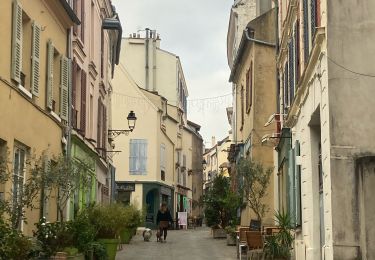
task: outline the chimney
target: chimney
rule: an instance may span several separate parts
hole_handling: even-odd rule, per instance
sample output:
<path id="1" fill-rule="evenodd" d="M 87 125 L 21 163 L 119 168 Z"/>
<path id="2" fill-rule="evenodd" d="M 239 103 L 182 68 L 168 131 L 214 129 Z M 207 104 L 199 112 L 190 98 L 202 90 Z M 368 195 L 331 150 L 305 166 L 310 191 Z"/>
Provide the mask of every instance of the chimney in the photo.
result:
<path id="1" fill-rule="evenodd" d="M 216 140 L 215 136 L 212 136 L 212 146 L 213 148 L 216 144 Z"/>

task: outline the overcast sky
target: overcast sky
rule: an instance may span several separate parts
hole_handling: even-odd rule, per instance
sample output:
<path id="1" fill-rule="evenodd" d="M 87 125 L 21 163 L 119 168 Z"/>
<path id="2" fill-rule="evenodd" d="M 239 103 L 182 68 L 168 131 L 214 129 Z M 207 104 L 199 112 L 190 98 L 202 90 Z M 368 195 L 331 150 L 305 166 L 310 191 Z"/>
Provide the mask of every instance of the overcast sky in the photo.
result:
<path id="1" fill-rule="evenodd" d="M 216 136 L 216 140 L 220 140 L 228 134 L 229 126 L 226 115 L 226 107 L 231 105 L 231 86 L 228 80 L 230 72 L 227 64 L 226 49 L 226 38 L 230 9 L 234 0 L 112 0 L 120 17 L 124 31 L 123 36 L 127 36 L 137 30 L 146 28 L 155 29 L 162 39 L 161 48 L 180 56 L 189 92 L 188 119 L 202 126 L 201 133 L 206 142 L 206 148 L 211 145 L 211 136 Z"/>

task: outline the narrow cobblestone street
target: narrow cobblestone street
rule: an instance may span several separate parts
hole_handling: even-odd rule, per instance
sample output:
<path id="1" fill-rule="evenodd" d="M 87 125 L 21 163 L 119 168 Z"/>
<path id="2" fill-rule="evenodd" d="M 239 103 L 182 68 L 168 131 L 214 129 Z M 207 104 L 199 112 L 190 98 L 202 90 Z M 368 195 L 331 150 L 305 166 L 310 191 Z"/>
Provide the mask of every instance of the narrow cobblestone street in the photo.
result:
<path id="1" fill-rule="evenodd" d="M 213 239 L 209 228 L 196 228 L 198 229 L 180 230 L 172 230 L 168 231 L 167 243 L 157 243 L 156 240 L 155 232 L 153 232 L 153 236 L 150 242 L 144 242 L 141 235 L 136 235 L 132 240 L 129 245 L 123 245 L 123 249 L 117 252 L 116 260 L 142 260 L 150 259 L 191 260 L 203 260 L 214 259 L 229 260 L 236 259 L 236 251 L 235 246 L 226 246 L 226 239 Z"/>

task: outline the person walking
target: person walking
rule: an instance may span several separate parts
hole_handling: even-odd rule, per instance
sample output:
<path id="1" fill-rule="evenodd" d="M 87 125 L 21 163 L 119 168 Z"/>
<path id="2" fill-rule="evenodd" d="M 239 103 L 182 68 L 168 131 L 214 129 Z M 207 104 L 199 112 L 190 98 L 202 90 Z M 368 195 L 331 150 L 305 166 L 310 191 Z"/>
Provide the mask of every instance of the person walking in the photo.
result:
<path id="1" fill-rule="evenodd" d="M 169 226 L 169 222 L 171 222 L 173 221 L 170 213 L 167 207 L 166 203 L 162 203 L 160 208 L 157 214 L 157 223 L 159 227 L 160 233 L 160 241 L 163 242 L 162 236 L 164 237 L 164 241 L 166 241 L 168 226 Z"/>

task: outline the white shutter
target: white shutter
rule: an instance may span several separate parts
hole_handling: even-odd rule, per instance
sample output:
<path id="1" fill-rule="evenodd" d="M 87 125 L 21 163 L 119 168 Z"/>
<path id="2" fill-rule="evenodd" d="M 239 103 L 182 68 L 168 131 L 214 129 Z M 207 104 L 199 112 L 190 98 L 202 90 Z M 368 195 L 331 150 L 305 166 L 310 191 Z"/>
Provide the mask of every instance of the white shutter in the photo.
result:
<path id="1" fill-rule="evenodd" d="M 39 96 L 40 71 L 40 51 L 41 27 L 33 21 L 33 29 L 32 44 L 31 65 L 31 91 L 33 95 L 38 96 Z"/>
<path id="2" fill-rule="evenodd" d="M 13 19 L 12 30 L 12 41 L 11 74 L 11 78 L 17 82 L 21 84 L 22 57 L 22 38 L 23 34 L 22 29 L 22 7 L 19 3 L 18 1 L 14 1 L 13 4 L 13 14 L 12 21 Z"/>
<path id="3" fill-rule="evenodd" d="M 67 57 L 63 56 L 61 59 L 61 84 L 60 103 L 60 116 L 62 120 L 68 121 L 68 97 L 69 77 L 69 60 Z"/>
<path id="4" fill-rule="evenodd" d="M 52 110 L 53 96 L 53 83 L 54 57 L 54 48 L 53 44 L 51 40 L 48 41 L 47 56 L 47 76 L 46 95 L 46 107 Z"/>

